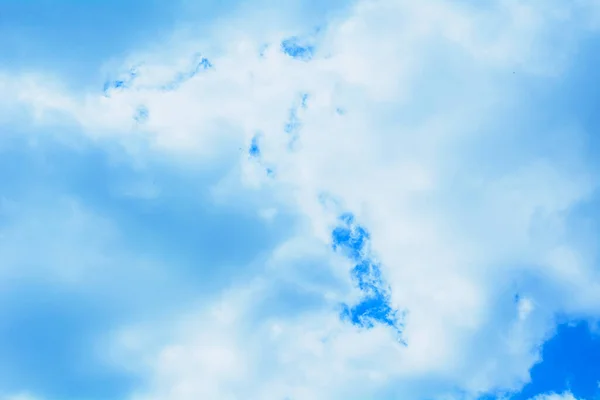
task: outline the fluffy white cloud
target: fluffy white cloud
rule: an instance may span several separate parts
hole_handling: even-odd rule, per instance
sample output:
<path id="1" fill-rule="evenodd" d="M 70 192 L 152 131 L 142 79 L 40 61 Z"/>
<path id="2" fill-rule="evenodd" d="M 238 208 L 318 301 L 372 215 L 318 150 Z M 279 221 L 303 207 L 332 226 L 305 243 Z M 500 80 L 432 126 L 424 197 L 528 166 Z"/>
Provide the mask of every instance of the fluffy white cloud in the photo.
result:
<path id="1" fill-rule="evenodd" d="M 471 397 L 489 389 L 516 389 L 528 379 L 528 370 L 537 357 L 536 349 L 552 328 L 552 315 L 557 312 L 590 312 L 600 308 L 600 283 L 588 256 L 565 233 L 568 210 L 596 189 L 596 177 L 580 158 L 579 143 L 587 134 L 567 125 L 547 127 L 527 91 L 559 81 L 579 40 L 594 23 L 587 18 L 592 2 L 498 0 L 477 8 L 464 2 L 380 0 L 358 2 L 344 15 L 330 21 L 309 40 L 317 42 L 314 58 L 306 63 L 282 53 L 279 44 L 288 32 L 222 23 L 207 29 L 203 40 L 188 39 L 131 59 L 109 93 L 65 93 L 36 77 L 11 78 L 20 103 L 28 105 L 39 123 L 78 123 L 88 135 L 119 140 L 132 148 L 147 140 L 157 149 L 208 164 L 231 157 L 231 148 L 247 147 L 258 131 L 260 160 L 242 155 L 215 191 L 220 199 L 236 196 L 240 182 L 275 193 L 280 207 L 291 208 L 306 221 L 297 233 L 302 246 L 281 245 L 286 251 L 273 255 L 263 277 L 250 284 L 241 284 L 161 334 L 153 338 L 155 327 L 131 328 L 118 335 L 116 349 L 132 352 L 133 367 L 149 372 L 148 388 L 134 395 L 133 399 L 345 399 L 389 396 L 416 399 L 464 393 Z M 399 344 L 390 330 L 380 326 L 364 331 L 338 319 L 336 303 L 354 296 L 339 275 L 342 263 L 322 254 L 338 214 L 350 210 L 372 235 L 372 249 L 391 288 L 393 307 L 407 311 L 403 336 L 407 346 Z M 323 262 L 294 272 L 302 277 L 314 274 L 313 268 L 334 269 L 332 284 L 316 291 L 323 294 L 319 308 L 272 317 L 266 294 L 281 284 L 281 276 L 290 272 L 289 262 L 313 250 Z M 195 71 L 189 49 L 200 50 L 214 67 Z M 299 278 L 294 284 L 306 291 L 316 290 L 313 281 Z M 296 131 L 284 133 L 292 111 L 300 124 Z M 261 211 L 267 219 L 278 210 Z M 323 195 L 336 199 L 324 206 Z M 515 291 L 524 296 L 514 303 Z M 144 107 L 143 118 L 133 118 Z"/>

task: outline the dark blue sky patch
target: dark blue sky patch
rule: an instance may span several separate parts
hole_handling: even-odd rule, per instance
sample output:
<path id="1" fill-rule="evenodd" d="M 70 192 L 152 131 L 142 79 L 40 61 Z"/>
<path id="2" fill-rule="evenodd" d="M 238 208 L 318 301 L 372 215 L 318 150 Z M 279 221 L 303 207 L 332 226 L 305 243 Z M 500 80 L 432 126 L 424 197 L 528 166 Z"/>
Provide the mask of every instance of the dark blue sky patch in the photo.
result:
<path id="1" fill-rule="evenodd" d="M 340 316 L 343 320 L 349 321 L 353 324 L 362 328 L 370 329 L 377 324 L 382 324 L 393 328 L 401 341 L 401 330 L 402 326 L 401 317 L 398 311 L 392 308 L 390 301 L 390 289 L 382 277 L 380 265 L 372 259 L 369 253 L 369 244 L 370 236 L 367 230 L 355 221 L 354 215 L 350 213 L 342 213 L 338 219 L 339 223 L 332 231 L 332 246 L 334 250 L 340 252 L 356 263 L 351 271 L 351 275 L 353 280 L 362 293 L 362 298 L 358 303 L 352 306 L 343 304 Z"/>
<path id="2" fill-rule="evenodd" d="M 391 327 L 396 328 L 398 324 L 398 312 L 392 309 L 389 302 L 389 298 L 379 292 L 374 295 L 365 297 L 357 305 L 350 307 L 344 303 L 341 315 L 342 319 L 351 321 L 355 325 L 360 327 L 369 329 L 374 327 L 376 322 Z"/>
<path id="3" fill-rule="evenodd" d="M 350 319 L 354 324 L 362 327 L 369 328 L 373 327 L 375 322 L 378 322 L 391 327 L 398 327 L 400 322 L 398 312 L 390 307 L 389 289 L 383 280 L 380 268 L 378 264 L 369 259 L 363 259 L 361 262 L 355 265 L 351 272 L 352 276 L 358 287 L 363 293 L 364 297 L 359 303 L 352 307 L 344 306 L 341 317 Z"/>
<path id="4" fill-rule="evenodd" d="M 248 151 L 248 153 L 251 157 L 256 158 L 260 157 L 261 153 L 261 151 L 259 145 L 259 139 L 258 135 L 256 135 L 252 138 Z"/>
<path id="5" fill-rule="evenodd" d="M 349 213 L 344 213 L 338 218 L 341 224 L 333 229 L 332 234 L 332 246 L 334 250 L 338 250 L 354 261 L 357 261 L 361 259 L 365 256 L 366 246 L 370 238 L 369 234 L 362 226 L 355 224 L 354 216 Z"/>
<path id="6" fill-rule="evenodd" d="M 355 261 L 360 260 L 363 256 L 364 249 L 368 239 L 369 239 L 368 233 L 362 227 L 346 226 L 338 226 L 332 232 L 332 243 L 333 249 L 342 251 L 346 256 Z"/>
<path id="7" fill-rule="evenodd" d="M 295 59 L 303 61 L 309 61 L 313 58 L 315 51 L 315 47 L 303 40 L 296 36 L 282 40 L 281 44 L 281 48 L 284 53 L 289 56 Z"/>
<path id="8" fill-rule="evenodd" d="M 271 166 L 266 166 L 262 159 L 262 151 L 260 141 L 261 143 L 262 135 L 260 132 L 253 136 L 248 147 L 248 157 L 256 162 L 263 167 L 268 178 L 275 178 L 275 168 Z"/>
<path id="9" fill-rule="evenodd" d="M 249 158 L 254 159 L 260 165 L 264 167 L 267 177 L 271 178 L 275 178 L 275 171 L 273 167 L 265 167 L 262 158 L 262 152 L 260 144 L 261 138 L 262 137 L 260 133 L 258 133 L 252 137 L 250 144 L 248 148 L 248 154 Z"/>
<path id="10" fill-rule="evenodd" d="M 599 398 L 600 394 L 598 383 L 600 379 L 600 336 L 596 333 L 592 332 L 588 323 L 581 321 L 574 324 L 559 324 L 556 335 L 544 344 L 542 350 L 542 361 L 531 368 L 531 382 L 524 387 L 521 392 L 513 396 L 512 400 L 528 400 L 540 394 L 551 392 L 558 393 L 570 391 L 576 399 L 591 400 Z"/>
<path id="11" fill-rule="evenodd" d="M 362 261 L 353 268 L 351 272 L 353 278 L 357 283 L 360 290 L 368 294 L 376 294 L 382 290 L 383 282 L 381 272 L 379 265 L 367 259 Z"/>

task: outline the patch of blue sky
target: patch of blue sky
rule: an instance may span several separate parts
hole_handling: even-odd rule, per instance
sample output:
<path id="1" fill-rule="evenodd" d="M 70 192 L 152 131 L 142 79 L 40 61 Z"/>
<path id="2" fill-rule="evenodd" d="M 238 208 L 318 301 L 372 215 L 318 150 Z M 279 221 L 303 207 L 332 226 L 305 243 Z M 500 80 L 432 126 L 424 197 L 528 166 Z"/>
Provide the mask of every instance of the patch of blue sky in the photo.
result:
<path id="1" fill-rule="evenodd" d="M 358 261 L 366 255 L 366 247 L 370 238 L 368 232 L 361 226 L 355 224 L 354 217 L 351 213 L 345 213 L 340 216 L 339 221 L 344 224 L 333 229 L 332 234 L 333 249 L 341 251 L 353 261 Z"/>
<path id="2" fill-rule="evenodd" d="M 530 369 L 531 381 L 517 394 L 512 396 L 512 400 L 527 400 L 544 393 L 563 393 L 567 391 L 571 392 L 576 399 L 587 400 L 600 399 L 600 335 L 597 327 L 586 321 L 576 321 L 568 323 L 563 323 L 559 325 L 554 336 L 544 344 L 542 350 L 541 361 Z"/>
<path id="3" fill-rule="evenodd" d="M 264 167 L 265 171 L 267 177 L 271 178 L 275 178 L 275 171 L 274 167 L 270 166 L 265 166 L 262 157 L 262 152 L 260 144 L 260 140 L 262 136 L 259 132 L 252 137 L 249 147 L 248 145 L 248 156 L 255 161 L 260 165 Z"/>
<path id="4" fill-rule="evenodd" d="M 256 135 L 252 137 L 248 152 L 249 155 L 254 158 L 260 157 L 261 153 L 261 151 L 259 145 L 259 137 L 260 136 Z"/>
<path id="5" fill-rule="evenodd" d="M 584 400 L 594 400 L 600 398 L 600 344 L 600 336 L 597 324 L 582 320 L 576 320 L 568 322 L 562 322 L 558 325 L 554 336 L 544 343 L 541 349 L 541 360 L 530 369 L 530 381 L 519 392 L 496 391 L 480 396 L 478 400 L 495 400 L 499 399 L 522 400 L 531 400 L 537 396 L 554 393 L 558 394 L 571 393 L 575 399 Z"/>
<path id="6" fill-rule="evenodd" d="M 376 292 L 367 296 L 357 304 L 351 307 L 345 304 L 342 306 L 341 319 L 351 321 L 354 325 L 369 329 L 374 327 L 377 322 L 395 328 L 397 333 L 401 333 L 399 320 L 397 310 L 392 309 L 389 303 L 389 296 L 380 292 Z"/>
<path id="7" fill-rule="evenodd" d="M 309 61 L 313 58 L 315 51 L 315 46 L 306 42 L 306 40 L 296 36 L 295 36 L 285 39 L 281 43 L 281 50 L 287 55 L 295 59 L 303 61 Z"/>
<path id="8" fill-rule="evenodd" d="M 371 257 L 369 248 L 370 234 L 366 229 L 355 221 L 353 213 L 343 213 L 339 218 L 339 225 L 332 230 L 332 248 L 341 253 L 356 263 L 351 272 L 354 281 L 362 294 L 362 299 L 356 304 L 351 306 L 342 304 L 341 318 L 348 321 L 357 326 L 368 329 L 373 327 L 377 324 L 382 324 L 394 328 L 400 337 L 402 325 L 400 313 L 390 305 L 390 290 L 382 277 L 380 265 Z"/>
<path id="9" fill-rule="evenodd" d="M 288 56 L 294 59 L 302 61 L 309 61 L 313 59 L 317 50 L 317 43 L 319 39 L 319 35 L 323 32 L 320 27 L 316 27 L 310 33 L 302 35 L 293 36 L 283 39 L 280 44 L 281 51 Z"/>
<path id="10" fill-rule="evenodd" d="M 54 76 L 58 76 L 64 84 L 76 90 L 98 84 L 98 80 L 103 78 L 98 72 L 109 60 L 118 58 L 158 38 L 173 28 L 180 18 L 179 13 L 180 5 L 178 1 L 169 2 L 154 0 L 88 1 L 62 1 L 56 2 L 41 0 L 13 1 L 9 0 L 1 2 L 0 27 L 0 65 L 13 71 L 22 70 L 42 69 Z"/>

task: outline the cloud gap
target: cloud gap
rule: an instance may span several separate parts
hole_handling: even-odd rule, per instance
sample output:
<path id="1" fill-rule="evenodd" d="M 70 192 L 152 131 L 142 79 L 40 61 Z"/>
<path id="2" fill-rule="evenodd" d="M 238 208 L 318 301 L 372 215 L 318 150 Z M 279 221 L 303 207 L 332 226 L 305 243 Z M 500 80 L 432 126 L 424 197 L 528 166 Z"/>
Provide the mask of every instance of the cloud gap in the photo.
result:
<path id="1" fill-rule="evenodd" d="M 332 230 L 332 248 L 356 263 L 351 272 L 352 279 L 362 293 L 362 299 L 356 304 L 351 306 L 346 304 L 342 304 L 341 318 L 350 322 L 356 326 L 368 329 L 372 328 L 378 323 L 392 328 L 398 336 L 398 340 L 402 341 L 401 335 L 403 326 L 401 313 L 390 305 L 390 289 L 382 276 L 380 265 L 370 254 L 370 234 L 365 228 L 356 222 L 353 213 L 343 213 L 338 219 L 339 225 Z"/>

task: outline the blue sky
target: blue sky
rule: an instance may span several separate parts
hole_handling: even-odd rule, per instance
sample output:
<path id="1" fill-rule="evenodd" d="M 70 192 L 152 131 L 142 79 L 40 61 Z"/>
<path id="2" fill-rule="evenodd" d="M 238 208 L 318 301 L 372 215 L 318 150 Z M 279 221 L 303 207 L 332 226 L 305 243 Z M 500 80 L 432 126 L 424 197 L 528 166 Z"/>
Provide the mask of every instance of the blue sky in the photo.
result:
<path id="1" fill-rule="evenodd" d="M 491 1 L 482 6 L 471 2 L 383 0 L 319 2 L 315 1 L 143 2 L 56 2 L 33 0 L 0 2 L 0 267 L 0 400 L 377 399 L 441 399 L 594 400 L 600 398 L 600 272 L 597 243 L 600 234 L 598 140 L 600 9 L 594 1 Z"/>

